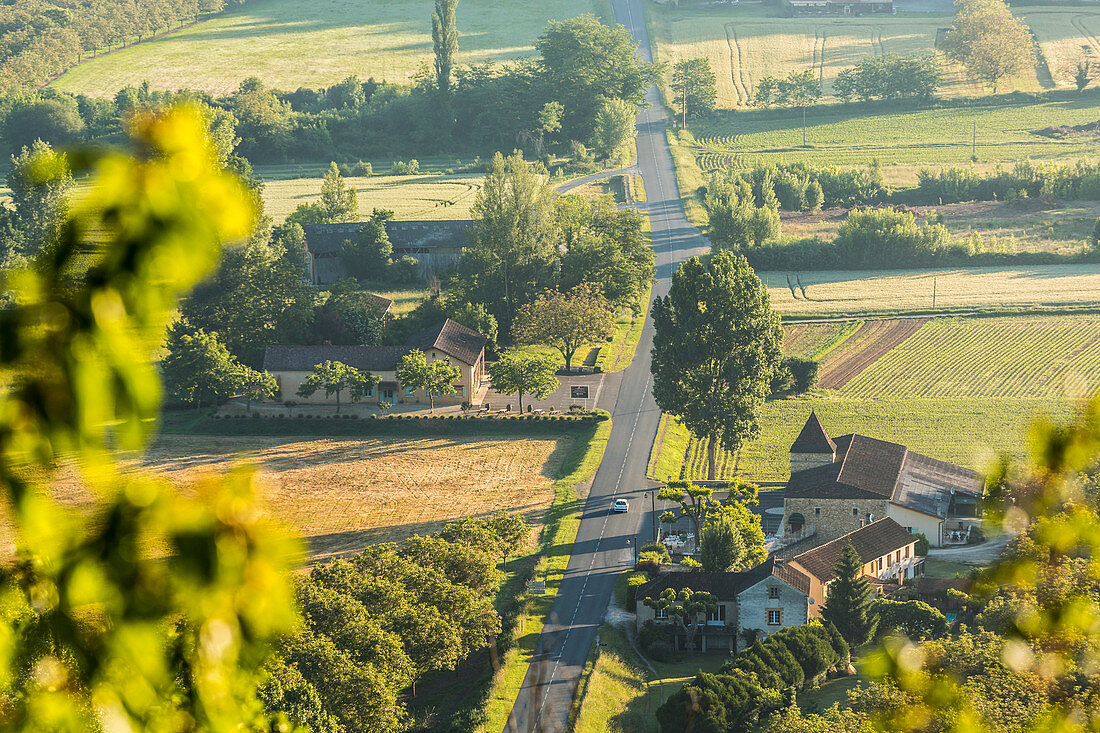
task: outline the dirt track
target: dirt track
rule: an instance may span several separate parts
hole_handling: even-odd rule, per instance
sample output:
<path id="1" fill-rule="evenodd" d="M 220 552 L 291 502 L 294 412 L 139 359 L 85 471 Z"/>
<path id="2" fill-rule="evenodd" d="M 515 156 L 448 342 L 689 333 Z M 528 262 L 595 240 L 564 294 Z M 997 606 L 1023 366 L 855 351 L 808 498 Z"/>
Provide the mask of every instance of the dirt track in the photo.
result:
<path id="1" fill-rule="evenodd" d="M 929 320 L 926 318 L 870 320 L 849 337 L 833 355 L 826 359 L 821 368 L 819 379 L 819 386 L 826 389 L 840 389 L 859 374 L 889 351 L 904 341 L 923 326 Z"/>

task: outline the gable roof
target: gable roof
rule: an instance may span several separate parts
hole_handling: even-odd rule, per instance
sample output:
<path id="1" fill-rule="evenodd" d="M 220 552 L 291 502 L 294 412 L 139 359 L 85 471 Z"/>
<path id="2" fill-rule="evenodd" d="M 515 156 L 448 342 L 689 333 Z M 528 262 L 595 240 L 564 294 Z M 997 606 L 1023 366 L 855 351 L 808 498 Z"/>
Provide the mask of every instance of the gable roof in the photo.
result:
<path id="1" fill-rule="evenodd" d="M 394 371 L 401 357 L 413 350 L 437 349 L 465 364 L 473 365 L 481 355 L 487 341 L 486 337 L 454 321 L 448 319 L 437 325 L 414 334 L 404 346 L 307 345 L 299 346 L 268 346 L 265 350 L 263 369 L 268 372 L 285 371 L 312 371 L 314 366 L 325 361 L 338 361 L 364 371 Z"/>
<path id="2" fill-rule="evenodd" d="M 373 305 L 379 309 L 383 315 L 388 314 L 390 311 L 392 304 L 392 300 L 372 293 L 367 293 Z"/>
<path id="3" fill-rule="evenodd" d="M 834 569 L 843 549 L 848 543 L 852 544 L 864 564 L 916 542 L 916 537 L 902 527 L 892 518 L 886 517 L 836 539 L 796 556 L 792 560 L 823 583 L 831 581 L 835 575 Z"/>
<path id="4" fill-rule="evenodd" d="M 481 354 L 487 342 L 487 337 L 448 318 L 440 324 L 425 329 L 413 335 L 406 343 L 407 350 L 416 349 L 424 350 L 435 349 L 447 354 L 466 364 L 473 365 Z"/>
<path id="5" fill-rule="evenodd" d="M 655 598 L 668 588 L 678 591 L 689 588 L 697 592 L 709 592 L 720 601 L 734 601 L 740 593 L 754 586 L 766 578 L 774 576 L 803 593 L 809 594 L 809 578 L 795 569 L 787 567 L 781 562 L 777 563 L 773 557 L 769 557 L 766 561 L 746 571 L 738 572 L 665 572 L 637 588 L 636 598 Z"/>
<path id="6" fill-rule="evenodd" d="M 790 453 L 835 453 L 836 445 L 825 430 L 813 409 L 811 413 L 798 436 L 790 449 Z"/>
<path id="7" fill-rule="evenodd" d="M 385 220 L 383 225 L 395 250 L 411 247 L 423 248 L 444 247 L 464 247 L 469 241 L 469 229 L 475 224 L 472 220 L 406 221 Z M 343 222 L 337 223 L 304 225 L 307 250 L 314 255 L 340 252 L 345 241 L 352 240 L 367 222 Z"/>
<path id="8" fill-rule="evenodd" d="M 835 442 L 837 459 L 834 463 L 793 473 L 787 485 L 785 497 L 794 498 L 814 498 L 891 499 L 898 481 L 908 452 L 903 445 L 855 434 L 838 437 Z"/>

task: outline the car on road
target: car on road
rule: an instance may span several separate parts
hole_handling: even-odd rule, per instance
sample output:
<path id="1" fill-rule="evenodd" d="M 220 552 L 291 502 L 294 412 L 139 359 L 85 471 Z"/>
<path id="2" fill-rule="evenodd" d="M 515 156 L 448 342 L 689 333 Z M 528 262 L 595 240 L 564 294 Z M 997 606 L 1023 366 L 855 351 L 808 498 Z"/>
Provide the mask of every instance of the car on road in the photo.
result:
<path id="1" fill-rule="evenodd" d="M 612 511 L 618 513 L 628 512 L 629 506 L 627 500 L 623 499 L 616 499 L 613 504 Z"/>

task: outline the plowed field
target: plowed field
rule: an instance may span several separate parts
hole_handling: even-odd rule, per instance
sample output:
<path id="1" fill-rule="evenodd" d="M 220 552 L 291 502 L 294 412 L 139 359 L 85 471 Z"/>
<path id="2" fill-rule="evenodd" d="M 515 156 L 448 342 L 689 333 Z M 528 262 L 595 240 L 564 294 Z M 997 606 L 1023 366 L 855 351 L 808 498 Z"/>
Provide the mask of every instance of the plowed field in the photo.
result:
<path id="1" fill-rule="evenodd" d="M 868 321 L 845 341 L 843 347 L 835 352 L 822 364 L 819 376 L 819 386 L 826 389 L 841 389 L 867 368 L 918 331 L 929 320 L 925 318 L 911 318 Z"/>

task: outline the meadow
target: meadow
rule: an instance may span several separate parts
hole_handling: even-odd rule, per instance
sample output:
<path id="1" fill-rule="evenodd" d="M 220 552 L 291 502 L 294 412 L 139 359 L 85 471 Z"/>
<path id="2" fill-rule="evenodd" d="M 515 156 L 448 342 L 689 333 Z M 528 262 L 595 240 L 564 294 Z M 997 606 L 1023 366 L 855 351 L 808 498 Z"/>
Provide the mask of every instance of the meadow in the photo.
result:
<path id="1" fill-rule="evenodd" d="M 1042 265 L 1023 267 L 988 267 L 941 269 L 867 271 L 827 271 L 799 274 L 811 300 L 795 299 L 786 285 L 786 273 L 758 272 L 768 286 L 773 309 L 785 317 L 807 317 L 819 315 L 856 315 L 932 309 L 934 289 L 936 310 L 1033 310 L 1090 307 L 1100 300 L 1100 264 L 1074 264 L 1070 265 Z"/>
<path id="2" fill-rule="evenodd" d="M 1082 93 L 1056 92 L 1037 97 L 1005 95 L 964 104 L 947 101 L 925 108 L 879 104 L 856 105 L 824 104 L 807 109 L 807 147 L 802 147 L 802 112 L 797 109 L 722 111 L 688 124 L 696 141 L 695 153 L 704 169 L 729 164 L 749 167 L 757 163 L 801 162 L 847 166 L 868 165 L 877 160 L 886 170 L 894 166 L 912 167 L 912 179 L 918 167 L 969 166 L 974 156 L 980 165 L 1006 164 L 1027 159 L 1065 162 L 1095 156 L 1096 138 L 1086 135 L 1051 138 L 1034 133 L 1049 126 L 1091 123 L 1100 118 L 1100 89 Z"/>
<path id="3" fill-rule="evenodd" d="M 530 436 L 515 438 L 465 436 L 355 439 L 254 436 L 195 436 L 168 434 L 160 436 L 140 464 L 131 467 L 162 475 L 184 490 L 205 473 L 223 471 L 243 459 L 259 466 L 258 485 L 268 512 L 307 540 L 312 558 L 346 554 L 368 545 L 436 531 L 446 522 L 465 517 L 484 516 L 501 509 L 522 514 L 538 528 L 555 495 L 553 483 L 565 455 L 578 440 L 572 435 Z M 86 506 L 89 499 L 71 474 L 55 482 L 60 500 L 69 505 Z"/>
<path id="4" fill-rule="evenodd" d="M 1094 65 L 1100 57 L 1100 11 L 1079 7 L 1059 8 L 1055 7 L 1025 8 L 1016 9 L 1016 14 L 1028 24 L 1038 41 L 1045 62 L 1055 83 L 1060 86 L 1072 86 L 1077 63 L 1084 59 L 1090 59 Z"/>
<path id="5" fill-rule="evenodd" d="M 375 208 L 394 210 L 396 219 L 419 220 L 468 219 L 483 178 L 481 174 L 456 174 L 432 173 L 417 175 L 402 175 L 349 176 L 344 179 L 348 186 L 357 190 L 361 216 L 365 217 Z M 263 197 L 266 211 L 276 222 L 280 222 L 300 204 L 313 202 L 319 199 L 325 165 L 318 167 L 315 173 L 270 166 L 258 166 L 256 172 L 264 182 Z"/>
<path id="6" fill-rule="evenodd" d="M 245 77 L 256 76 L 270 86 L 287 90 L 331 85 L 353 75 L 396 83 L 409 83 L 420 73 L 430 73 L 432 57 L 431 20 L 433 0 L 311 0 L 307 4 L 294 0 L 253 0 L 244 6 L 165 37 L 137 45 L 79 64 L 51 84 L 60 90 L 97 96 L 113 96 L 120 88 L 148 81 L 154 89 L 169 90 L 188 88 L 223 95 L 235 90 Z M 456 13 L 460 34 L 458 64 L 496 63 L 534 55 L 534 42 L 549 21 L 598 11 L 594 0 L 509 0 L 507 22 L 501 22 L 501 4 L 495 0 L 463 0 Z"/>

